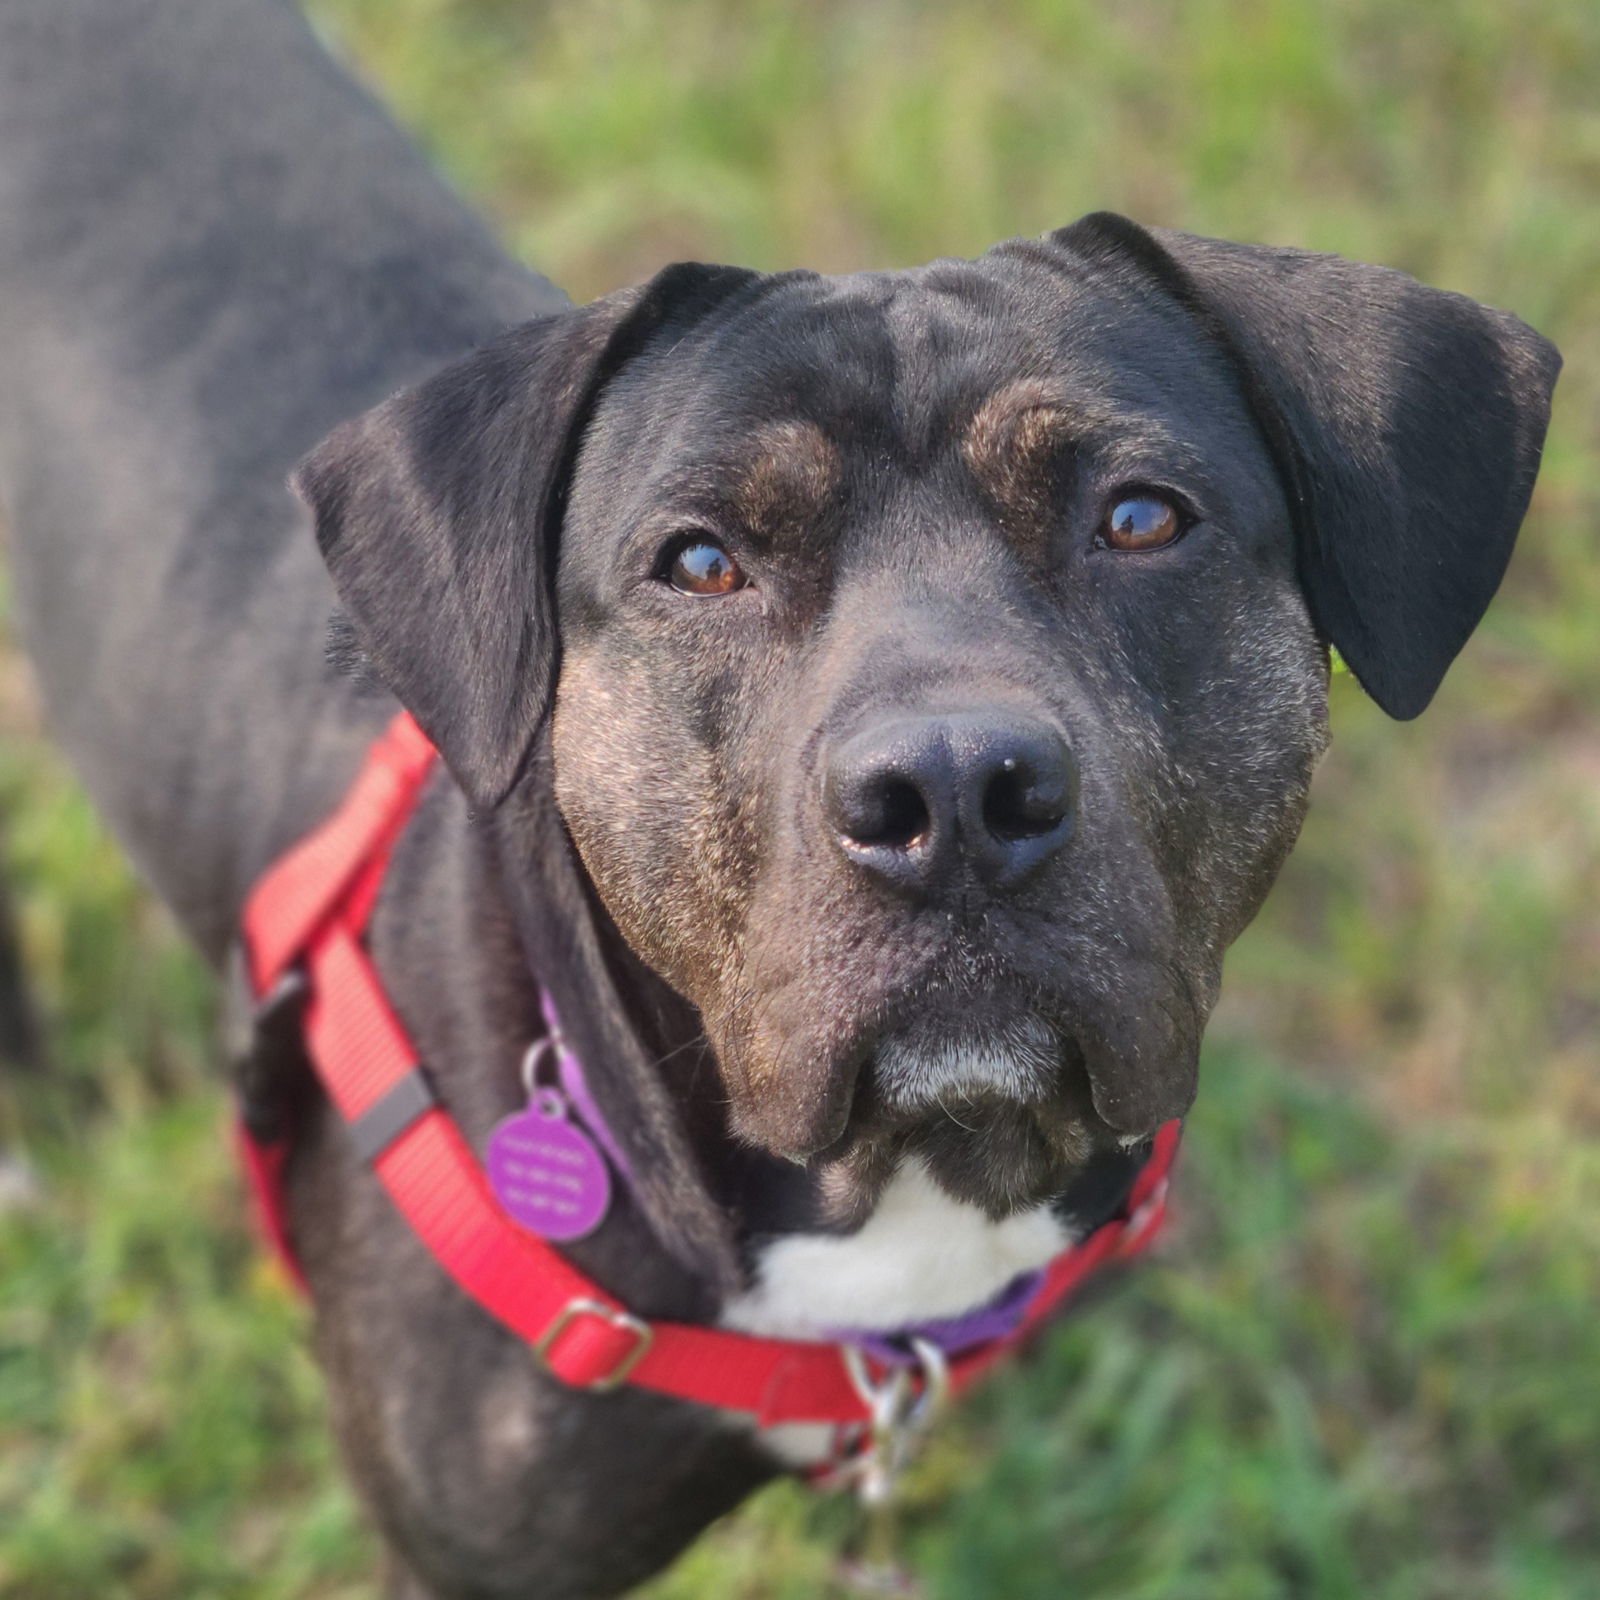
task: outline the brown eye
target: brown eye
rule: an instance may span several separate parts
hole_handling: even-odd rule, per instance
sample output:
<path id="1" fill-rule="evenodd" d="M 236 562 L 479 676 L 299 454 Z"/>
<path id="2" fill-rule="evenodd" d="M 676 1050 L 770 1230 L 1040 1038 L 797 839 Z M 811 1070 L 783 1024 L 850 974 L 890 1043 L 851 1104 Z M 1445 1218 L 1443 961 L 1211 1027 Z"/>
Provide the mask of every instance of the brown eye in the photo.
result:
<path id="1" fill-rule="evenodd" d="M 1173 543 L 1185 529 L 1185 521 L 1181 513 L 1167 500 L 1152 494 L 1137 494 L 1117 501 L 1110 510 L 1100 532 L 1100 540 L 1108 547 L 1123 551 L 1140 551 L 1157 549 Z"/>
<path id="2" fill-rule="evenodd" d="M 697 538 L 680 545 L 666 572 L 666 579 L 677 592 L 698 596 L 718 596 L 728 594 L 744 587 L 748 580 L 739 566 L 721 545 L 707 538 Z"/>

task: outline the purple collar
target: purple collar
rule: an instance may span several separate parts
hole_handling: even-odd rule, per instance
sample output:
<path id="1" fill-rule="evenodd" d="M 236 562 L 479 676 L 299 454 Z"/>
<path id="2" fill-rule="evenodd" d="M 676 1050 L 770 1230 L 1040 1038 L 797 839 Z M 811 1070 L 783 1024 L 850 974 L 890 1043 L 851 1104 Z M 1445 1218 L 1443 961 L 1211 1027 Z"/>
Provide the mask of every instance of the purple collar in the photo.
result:
<path id="1" fill-rule="evenodd" d="M 599 1144 L 617 1171 L 631 1187 L 636 1188 L 636 1181 L 631 1164 L 612 1132 L 588 1088 L 583 1066 L 566 1041 L 554 1002 L 547 990 L 540 985 L 540 998 L 560 1086 L 587 1131 Z"/>
<path id="2" fill-rule="evenodd" d="M 985 1305 L 956 1316 L 913 1324 L 889 1334 L 880 1331 L 836 1330 L 830 1336 L 839 1342 L 858 1345 L 874 1358 L 893 1366 L 915 1366 L 918 1362 L 911 1345 L 912 1339 L 927 1339 L 951 1359 L 975 1347 L 1006 1337 L 1020 1325 L 1045 1278 L 1041 1270 L 1019 1274 Z"/>

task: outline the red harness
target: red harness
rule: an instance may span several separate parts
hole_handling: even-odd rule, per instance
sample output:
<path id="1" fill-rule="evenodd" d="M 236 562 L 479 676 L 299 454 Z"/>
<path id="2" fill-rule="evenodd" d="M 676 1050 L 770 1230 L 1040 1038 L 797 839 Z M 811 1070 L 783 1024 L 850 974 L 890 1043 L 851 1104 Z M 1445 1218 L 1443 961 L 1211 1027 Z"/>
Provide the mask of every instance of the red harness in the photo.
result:
<path id="1" fill-rule="evenodd" d="M 842 1444 L 876 1423 L 874 1379 L 888 1372 L 851 1345 L 773 1339 L 637 1317 L 545 1241 L 511 1220 L 492 1193 L 479 1159 L 433 1092 L 362 943 L 389 858 L 435 760 L 435 752 L 412 718 L 402 713 L 374 745 L 358 779 L 334 816 L 279 860 L 254 889 L 245 911 L 244 932 L 253 991 L 261 1003 L 297 974 L 305 979 L 304 1038 L 317 1075 L 361 1152 L 417 1235 L 457 1286 L 530 1345 L 549 1372 L 572 1387 L 602 1391 L 625 1383 L 707 1405 L 748 1413 L 761 1426 L 803 1422 L 838 1425 Z M 1162 1224 L 1168 1173 L 1178 1143 L 1179 1123 L 1164 1125 L 1121 1213 L 1048 1264 L 1041 1285 L 1014 1331 L 953 1358 L 949 1386 L 959 1391 L 1050 1317 L 1066 1297 L 1102 1263 L 1142 1252 Z M 281 1172 L 288 1145 L 261 1143 L 246 1135 L 244 1151 L 265 1227 L 298 1279 L 285 1219 Z"/>

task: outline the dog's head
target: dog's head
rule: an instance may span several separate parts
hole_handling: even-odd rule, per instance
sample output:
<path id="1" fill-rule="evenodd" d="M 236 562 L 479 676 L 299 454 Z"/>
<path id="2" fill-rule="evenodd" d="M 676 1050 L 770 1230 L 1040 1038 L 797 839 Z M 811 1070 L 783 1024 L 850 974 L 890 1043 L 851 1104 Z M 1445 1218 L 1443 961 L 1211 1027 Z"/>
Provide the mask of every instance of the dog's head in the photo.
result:
<path id="1" fill-rule="evenodd" d="M 637 952 L 700 1010 L 743 1138 L 824 1168 L 847 1211 L 908 1151 L 950 1192 L 998 1213 L 1057 1193 L 1095 1151 L 1135 1141 L 1186 1109 L 1224 950 L 1254 913 L 1295 837 L 1324 735 L 1330 642 L 1385 710 L 1406 718 L 1424 707 L 1498 585 L 1534 480 L 1558 357 L 1517 320 L 1389 272 L 1328 257 L 1154 233 L 1104 214 L 972 261 L 842 279 L 677 265 L 645 286 L 521 328 L 333 434 L 298 480 L 362 649 L 431 736 L 476 806 L 492 807 L 516 781 L 548 717 L 559 807 L 603 904 Z"/>

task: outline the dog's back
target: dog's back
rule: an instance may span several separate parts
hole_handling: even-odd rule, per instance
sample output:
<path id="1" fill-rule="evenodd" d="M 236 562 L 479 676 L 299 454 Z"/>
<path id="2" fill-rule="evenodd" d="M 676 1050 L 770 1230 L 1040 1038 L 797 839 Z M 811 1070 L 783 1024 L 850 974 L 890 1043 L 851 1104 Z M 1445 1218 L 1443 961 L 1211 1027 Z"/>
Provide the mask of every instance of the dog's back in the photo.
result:
<path id="1" fill-rule="evenodd" d="M 333 595 L 285 476 L 296 458 L 336 422 L 505 325 L 565 303 L 554 287 L 510 262 L 388 119 L 330 63 L 289 0 L 10 0 L 0 12 L 0 508 L 9 527 L 20 619 L 53 727 L 138 863 L 209 951 L 221 952 L 251 877 L 322 810 L 348 776 L 387 702 L 362 699 L 324 667 L 323 637 Z"/>

